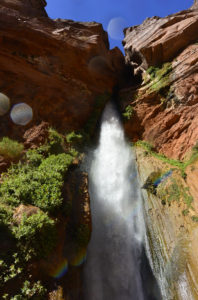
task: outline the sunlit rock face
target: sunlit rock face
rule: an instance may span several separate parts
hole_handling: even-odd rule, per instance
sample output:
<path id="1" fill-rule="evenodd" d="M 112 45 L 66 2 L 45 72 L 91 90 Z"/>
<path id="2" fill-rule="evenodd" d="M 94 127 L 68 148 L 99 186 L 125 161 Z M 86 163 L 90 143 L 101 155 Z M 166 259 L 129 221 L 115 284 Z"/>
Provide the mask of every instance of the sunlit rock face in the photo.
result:
<path id="1" fill-rule="evenodd" d="M 26 127 L 39 122 L 42 120 L 49 122 L 59 130 L 75 130 L 83 127 L 88 120 L 93 110 L 96 100 L 96 96 L 101 95 L 107 92 L 111 93 L 115 85 L 125 86 L 128 74 L 126 71 L 125 61 L 122 53 L 117 47 L 109 51 L 109 46 L 107 33 L 103 30 L 102 25 L 94 22 L 77 22 L 62 19 L 52 20 L 47 17 L 44 10 L 45 1 L 31 1 L 31 6 L 29 1 L 9 1 L 7 0 L 0 3 L 0 34 L 1 38 L 0 63 L 0 92 L 6 94 L 10 99 L 11 108 L 14 104 L 25 103 L 31 107 L 33 112 L 33 117 L 32 122 L 28 123 L 25 128 L 17 127 L 10 119 L 8 115 L 2 118 L 1 127 L 1 133 L 5 135 L 9 132 L 16 135 L 19 130 L 25 131 Z M 26 12 L 22 12 L 25 7 L 29 7 L 31 13 Z M 41 13 L 33 15 L 34 8 Z M 128 75 L 132 76 L 132 72 Z"/>
<path id="2" fill-rule="evenodd" d="M 147 235 L 148 241 L 147 250 L 154 273 L 159 283 L 162 294 L 162 299 L 167 300 L 177 299 L 186 300 L 192 300 L 197 299 L 198 295 L 197 284 L 198 272 L 197 251 L 198 237 L 197 232 L 198 228 L 197 223 L 192 221 L 191 217 L 198 212 L 196 197 L 192 204 L 194 210 L 190 208 L 188 215 L 184 216 L 182 212 L 187 208 L 186 204 L 181 198 L 176 197 L 172 194 L 166 193 L 167 198 L 172 197 L 170 201 L 166 203 L 162 201 L 160 190 L 163 191 L 163 184 L 161 184 L 155 194 L 147 189 L 142 189 L 142 193 L 144 200 L 145 221 L 147 226 Z M 171 167 L 153 156 L 145 156 L 145 150 L 137 147 L 136 151 L 138 168 L 141 183 L 144 184 L 147 178 L 151 175 L 153 171 L 158 172 Z M 187 177 L 187 184 L 181 176 L 179 171 L 174 170 L 169 180 L 166 184 L 173 184 L 173 180 L 176 187 L 180 189 L 182 185 L 186 187 L 193 187 L 191 180 L 192 178 L 192 171 Z M 193 184 L 196 179 L 197 165 L 193 165 L 195 169 L 194 173 Z M 193 193 L 193 196 L 198 195 Z"/>
<path id="3" fill-rule="evenodd" d="M 198 46 L 197 42 L 198 20 L 197 10 L 192 7 L 191 9 L 163 18 L 154 17 L 145 21 L 142 25 L 127 29 L 125 39 L 126 61 L 131 63 L 135 69 L 135 73 L 139 70 L 142 74 L 142 83 L 136 91 L 124 92 L 127 97 L 126 103 L 133 105 L 133 115 L 130 120 L 126 122 L 125 127 L 129 135 L 133 140 L 144 139 L 150 142 L 155 146 L 157 151 L 164 153 L 168 157 L 183 159 L 188 152 L 192 149 L 198 139 L 198 92 L 197 88 L 198 78 Z M 148 71 L 148 66 L 154 66 L 153 70 Z M 164 76 L 160 76 L 160 72 L 164 72 Z M 166 66 L 162 64 L 169 62 Z M 155 73 L 159 68 L 159 73 Z"/>
<path id="4" fill-rule="evenodd" d="M 124 42 L 126 54 L 126 62 L 130 63 L 135 69 L 135 74 L 142 74 L 142 81 L 138 87 L 120 91 L 124 111 L 129 104 L 132 108 L 132 112 L 125 123 L 125 128 L 131 141 L 146 140 L 155 147 L 155 152 L 160 152 L 171 158 L 188 161 L 192 154 L 192 147 L 195 146 L 193 151 L 197 151 L 198 131 L 198 91 L 197 87 L 198 81 L 198 54 L 197 33 L 198 27 L 197 0 L 194 5 L 188 10 L 163 18 L 155 17 L 148 19 L 141 25 L 126 29 Z M 163 299 L 180 299 L 184 300 L 197 299 L 198 295 L 197 282 L 198 275 L 197 248 L 197 225 L 198 203 L 197 198 L 198 192 L 197 183 L 198 169 L 197 160 L 192 161 L 185 170 L 185 174 L 181 174 L 180 170 L 161 160 L 160 156 L 150 155 L 148 149 L 137 148 L 137 161 L 139 174 L 143 189 L 144 206 L 148 237 L 148 243 L 147 248 L 151 264 L 160 286 Z M 173 173 L 165 184 L 160 184 L 158 189 L 153 192 L 144 186 L 152 174 L 160 171 L 163 175 L 171 169 Z M 178 190 L 177 196 L 173 191 L 166 190 L 166 202 L 163 197 L 163 189 L 166 184 Z M 184 191 L 189 192 L 187 196 Z"/>
<path id="5" fill-rule="evenodd" d="M 190 9 L 162 18 L 156 16 L 151 18 L 147 18 L 141 25 L 130 27 L 125 30 L 125 38 L 123 43 L 126 54 L 126 60 L 129 61 L 134 62 L 146 69 L 148 67 L 158 65 L 171 60 L 182 50 L 190 44 L 197 41 L 198 22 L 197 3 Z"/>

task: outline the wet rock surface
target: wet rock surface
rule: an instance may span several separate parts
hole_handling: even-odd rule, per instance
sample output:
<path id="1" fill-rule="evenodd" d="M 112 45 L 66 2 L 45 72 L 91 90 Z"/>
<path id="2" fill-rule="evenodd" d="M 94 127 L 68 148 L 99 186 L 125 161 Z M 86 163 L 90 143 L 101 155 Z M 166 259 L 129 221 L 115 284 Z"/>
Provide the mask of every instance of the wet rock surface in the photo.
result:
<path id="1" fill-rule="evenodd" d="M 144 201 L 144 206 L 147 229 L 147 254 L 153 270 L 161 289 L 163 298 L 168 300 L 177 299 L 197 299 L 198 295 L 198 288 L 197 277 L 198 267 L 196 255 L 196 249 L 198 241 L 197 236 L 197 223 L 193 222 L 191 217 L 195 214 L 194 208 L 197 214 L 197 198 L 194 198 L 192 205 L 194 209 L 190 209 L 189 213 L 185 216 L 183 212 L 186 208 L 186 203 L 176 194 L 166 194 L 167 199 L 172 199 L 167 201 L 163 202 L 161 196 L 162 194 L 158 192 L 154 194 L 148 189 L 142 189 L 142 193 Z M 136 150 L 138 168 L 140 176 L 140 181 L 143 186 L 147 179 L 153 172 L 163 172 L 171 167 L 171 166 L 150 155 L 145 155 L 145 151 L 138 147 Z M 190 175 L 187 175 L 187 185 L 175 170 L 169 180 L 172 185 L 174 183 L 175 188 L 181 189 L 179 182 L 186 187 L 190 187 Z M 160 184 L 161 192 L 164 186 Z"/>

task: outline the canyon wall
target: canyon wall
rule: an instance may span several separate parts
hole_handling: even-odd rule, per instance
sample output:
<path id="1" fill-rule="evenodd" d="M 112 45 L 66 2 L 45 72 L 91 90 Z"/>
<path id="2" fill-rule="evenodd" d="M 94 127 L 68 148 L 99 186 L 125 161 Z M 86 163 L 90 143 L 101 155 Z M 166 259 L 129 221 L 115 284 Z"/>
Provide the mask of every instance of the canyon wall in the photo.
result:
<path id="1" fill-rule="evenodd" d="M 126 123 L 126 129 L 130 137 L 134 140 L 143 139 L 148 141 L 154 145 L 158 151 L 172 158 L 183 159 L 195 144 L 198 139 L 198 131 L 197 127 L 198 121 L 198 92 L 197 90 L 198 78 L 197 72 L 198 68 L 198 38 L 197 34 L 198 26 L 198 16 L 197 6 L 193 6 L 192 8 L 164 18 L 154 17 L 146 19 L 141 25 L 128 28 L 125 31 L 125 38 L 123 42 L 126 55 L 126 61 L 132 65 L 135 69 L 136 76 L 142 76 L 143 81 L 140 87 L 125 91 L 121 94 L 133 109 L 133 118 Z"/>
<path id="2" fill-rule="evenodd" d="M 2 0 L 0 4 L 0 40 L 1 44 L 0 57 L 0 92 L 10 98 L 10 109 L 4 114 L 4 103 L 0 101 L 1 120 L 0 125 L 0 138 L 7 137 L 22 142 L 16 145 L 8 139 L 4 151 L 0 148 L 0 172 L 2 177 L 13 162 L 17 168 L 21 166 L 18 177 L 20 183 L 12 190 L 7 190 L 11 200 L 7 202 L 4 191 L 0 191 L 0 238 L 1 242 L 0 251 L 1 265 L 3 269 L 0 273 L 0 297 L 6 299 L 13 297 L 39 297 L 39 299 L 67 299 L 73 300 L 82 299 L 82 267 L 86 254 L 86 247 L 89 240 L 91 228 L 91 220 L 89 202 L 87 174 L 83 171 L 81 165 L 84 156 L 83 152 L 91 135 L 94 131 L 105 103 L 110 99 L 115 89 L 125 86 L 132 75 L 132 68 L 126 66 L 123 53 L 117 48 L 110 50 L 107 33 L 103 30 L 102 25 L 95 22 L 78 22 L 60 19 L 53 20 L 48 17 L 44 8 L 46 4 L 46 0 Z M 31 192 L 34 180 L 32 176 L 37 172 L 41 164 L 49 159 L 54 159 L 54 164 L 58 164 L 62 156 L 68 164 L 68 170 L 64 171 L 64 178 L 56 174 L 57 170 L 50 172 L 53 163 L 48 164 L 48 170 L 44 178 L 41 171 L 36 179 L 37 191 L 41 188 L 39 194 L 45 189 L 47 193 L 39 205 L 30 200 L 35 191 Z M 26 125 L 17 125 L 12 121 L 10 112 L 14 105 L 21 103 L 26 103 L 33 109 L 33 119 Z M 36 237 L 28 234 L 27 239 L 21 236 L 17 238 L 13 236 L 13 229 L 25 228 L 25 217 L 28 223 L 33 218 L 37 224 L 31 221 L 32 234 L 38 230 Z M 29 244 L 28 249 L 35 238 L 38 244 L 43 243 L 40 250 L 41 256 L 37 251 L 26 259 L 21 251 L 27 240 Z M 58 198 L 54 200 L 62 203 L 54 212 L 50 212 L 50 194 L 54 198 L 61 184 L 61 189 Z M 43 237 L 45 220 L 54 226 L 48 236 Z M 25 199 L 21 198 L 21 191 L 26 186 L 29 174 L 31 178 Z M 50 187 L 46 188 L 48 174 L 53 180 L 59 176 L 58 182 L 51 182 Z M 18 188 L 19 203 L 14 203 L 12 197 Z M 31 164 L 31 155 L 36 155 L 37 169 Z M 19 151 L 18 155 L 10 156 L 14 144 Z M 48 243 L 49 238 L 56 242 L 51 252 Z M 49 201 L 47 212 L 42 207 L 45 201 Z M 17 258 L 12 264 L 14 255 L 20 256 L 22 261 Z M 15 185 L 17 178 L 12 177 L 12 185 Z M 42 251 L 42 247 L 46 248 L 48 256 Z M 52 238 L 55 230 L 57 239 Z M 13 169 L 8 176 L 14 176 Z M 8 214 L 12 218 L 7 222 Z M 75 130 L 81 131 L 76 135 Z M 20 113 L 24 117 L 23 109 Z M 23 173 L 24 167 L 28 170 Z M 1 184 L 6 181 L 1 179 Z"/>
<path id="3" fill-rule="evenodd" d="M 154 273 L 158 278 L 166 299 L 185 299 L 184 290 L 194 299 L 198 299 L 197 285 L 198 267 L 196 252 L 197 246 L 198 194 L 197 185 L 198 175 L 197 154 L 198 128 L 198 11 L 197 2 L 189 9 L 164 18 L 154 17 L 146 19 L 141 25 L 125 29 L 125 38 L 123 43 L 126 54 L 125 59 L 118 47 L 110 50 L 107 33 L 103 30 L 102 25 L 94 22 L 78 22 L 60 19 L 51 20 L 45 11 L 46 2 L 42 0 L 34 1 L 2 0 L 0 4 L 0 92 L 5 94 L 10 98 L 11 106 L 23 102 L 27 103 L 33 110 L 33 120 L 25 126 L 14 125 L 10 117 L 10 110 L 2 116 L 0 125 L 1 137 L 6 136 L 24 142 L 24 151 L 20 158 L 23 163 L 30 163 L 23 158 L 27 150 L 34 149 L 43 155 L 43 160 L 55 153 L 46 154 L 46 141 L 51 147 L 59 140 L 64 139 L 64 152 L 70 155 L 74 153 L 76 144 L 79 153 L 73 160 L 65 177 L 62 192 L 65 201 L 71 200 L 72 204 L 70 215 L 64 218 L 61 214 L 55 215 L 58 220 L 57 228 L 59 235 L 55 251 L 46 260 L 38 260 L 28 265 L 28 270 L 37 280 L 41 272 L 47 285 L 48 298 L 52 300 L 69 299 L 82 299 L 82 265 L 86 250 L 82 253 L 73 241 L 79 238 L 84 247 L 91 229 L 91 218 L 90 214 L 87 176 L 80 167 L 87 144 L 87 136 L 93 136 L 102 111 L 106 102 L 112 97 L 113 92 L 119 90 L 119 104 L 123 112 L 125 129 L 129 140 L 135 142 L 142 140 L 136 147 L 138 168 L 143 192 L 146 220 L 148 228 L 147 250 Z M 64 260 L 66 255 L 70 270 L 63 278 L 54 280 L 49 274 Z M 154 186 L 154 179 L 171 170 L 173 175 L 162 185 Z M 1 173 L 6 171 L 11 162 L 1 155 L 0 160 Z M 49 127 L 54 127 L 63 134 L 61 139 L 54 133 L 53 139 L 49 141 Z M 17 206 L 14 214 L 21 213 L 36 210 L 21 206 Z M 73 133 L 66 138 L 65 134 L 81 130 L 81 135 Z M 16 247 L 8 240 L 4 247 Z M 72 139 L 82 139 L 80 144 L 71 142 Z M 81 259 L 80 265 L 75 261 L 78 254 Z M 7 284 L 5 292 L 14 286 Z M 81 230 L 88 227 L 89 232 Z M 144 186 L 149 181 L 150 185 Z"/>
<path id="4" fill-rule="evenodd" d="M 142 187 L 142 193 L 144 201 L 145 218 L 147 226 L 147 237 L 146 244 L 147 252 L 152 268 L 160 286 L 164 299 L 198 299 L 198 283 L 197 278 L 198 266 L 196 256 L 197 249 L 198 193 L 197 183 L 198 177 L 198 168 L 197 164 L 198 156 L 197 146 L 198 138 L 198 15 L 197 0 L 190 9 L 163 18 L 155 17 L 146 19 L 143 24 L 125 29 L 125 37 L 123 43 L 126 55 L 125 60 L 133 67 L 136 78 L 136 86 L 121 90 L 120 94 L 126 131 L 130 141 L 135 142 L 138 168 Z"/>
<path id="5" fill-rule="evenodd" d="M 122 52 L 117 48 L 110 50 L 107 33 L 103 30 L 102 25 L 94 22 L 78 22 L 60 19 L 53 20 L 48 17 L 44 9 L 45 1 L 27 1 L 7 0 L 0 3 L 0 39 L 1 43 L 0 64 L 0 90 L 11 99 L 11 106 L 20 102 L 24 102 L 31 106 L 34 115 L 33 122 L 25 127 L 19 128 L 10 121 L 9 113 L 2 117 L 1 130 L 1 135 L 13 134 L 13 136 L 21 136 L 21 132 L 43 120 L 49 122 L 58 129 L 64 131 L 83 128 L 93 112 L 95 105 L 102 106 L 113 88 L 117 85 L 125 86 L 130 70 L 126 66 Z M 98 99 L 99 94 L 103 99 Z"/>

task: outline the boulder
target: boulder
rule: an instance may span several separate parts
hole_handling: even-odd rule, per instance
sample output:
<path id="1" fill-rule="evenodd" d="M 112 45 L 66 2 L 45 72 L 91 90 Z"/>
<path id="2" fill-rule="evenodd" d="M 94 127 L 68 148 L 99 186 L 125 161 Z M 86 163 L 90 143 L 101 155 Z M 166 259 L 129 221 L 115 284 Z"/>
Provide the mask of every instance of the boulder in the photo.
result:
<path id="1" fill-rule="evenodd" d="M 15 210 L 13 215 L 13 219 L 15 223 L 20 224 L 24 214 L 28 217 L 33 216 L 31 215 L 36 214 L 41 210 L 38 207 L 30 205 L 24 205 L 22 204 L 18 206 Z"/>

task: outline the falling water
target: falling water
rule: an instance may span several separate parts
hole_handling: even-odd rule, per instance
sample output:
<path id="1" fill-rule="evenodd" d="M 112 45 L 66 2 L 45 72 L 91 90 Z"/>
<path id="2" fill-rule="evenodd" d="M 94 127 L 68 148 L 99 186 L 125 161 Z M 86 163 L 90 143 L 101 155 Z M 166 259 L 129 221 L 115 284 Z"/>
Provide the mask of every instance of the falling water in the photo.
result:
<path id="1" fill-rule="evenodd" d="M 144 239 L 145 231 L 144 221 L 142 213 L 142 203 L 134 156 L 124 136 L 123 128 L 113 104 L 109 103 L 103 113 L 100 136 L 99 145 L 94 153 L 89 174 L 92 218 L 92 235 L 90 243 L 88 247 L 87 260 L 85 266 L 85 300 L 138 300 L 147 299 L 143 290 L 143 283 L 141 273 L 142 244 Z"/>

